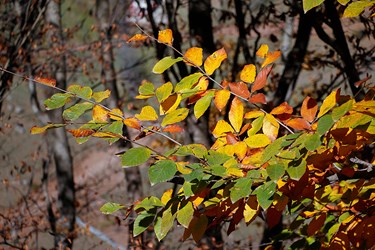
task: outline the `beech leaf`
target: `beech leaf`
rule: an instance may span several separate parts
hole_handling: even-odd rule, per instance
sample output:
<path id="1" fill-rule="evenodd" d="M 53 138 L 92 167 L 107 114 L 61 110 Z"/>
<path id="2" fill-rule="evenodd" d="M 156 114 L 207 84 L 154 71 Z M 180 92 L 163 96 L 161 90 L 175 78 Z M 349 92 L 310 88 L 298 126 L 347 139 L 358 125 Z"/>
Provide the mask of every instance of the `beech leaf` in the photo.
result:
<path id="1" fill-rule="evenodd" d="M 238 132 L 240 131 L 242 126 L 244 113 L 244 107 L 242 102 L 239 98 L 235 97 L 232 102 L 231 105 L 228 117 L 229 117 L 229 120 L 235 131 Z"/>
<path id="2" fill-rule="evenodd" d="M 250 97 L 250 92 L 249 92 L 247 84 L 243 83 L 244 82 L 240 82 L 236 83 L 229 83 L 230 90 L 235 94 L 241 97 L 246 99 Z"/>
<path id="3" fill-rule="evenodd" d="M 152 70 L 153 73 L 157 74 L 161 74 L 166 70 L 168 69 L 176 63 L 183 60 L 182 57 L 175 58 L 175 59 L 170 56 L 166 57 L 165 57 L 156 63 Z"/>
<path id="4" fill-rule="evenodd" d="M 195 47 L 191 47 L 193 48 L 189 48 L 184 55 L 188 60 L 184 60 L 188 65 L 196 67 L 197 66 L 201 66 L 203 62 L 203 49 L 201 48 Z"/>
<path id="5" fill-rule="evenodd" d="M 314 99 L 308 96 L 304 99 L 301 109 L 301 114 L 303 118 L 307 121 L 311 123 L 315 118 L 318 108 L 317 103 Z"/>
<path id="6" fill-rule="evenodd" d="M 173 36 L 172 31 L 171 29 L 167 29 L 159 31 L 158 36 L 158 40 L 160 43 L 164 43 L 170 45 L 172 45 L 173 40 Z"/>
<path id="7" fill-rule="evenodd" d="M 227 54 L 224 48 L 222 48 L 216 51 L 207 58 L 204 63 L 204 68 L 205 72 L 209 75 L 212 75 L 215 70 L 220 67 L 221 64 L 223 60 L 224 60 L 227 58 Z"/>
<path id="8" fill-rule="evenodd" d="M 154 121 L 158 119 L 158 116 L 155 110 L 152 106 L 147 106 L 143 107 L 140 114 L 136 114 L 135 116 L 138 120 L 145 121 Z"/>
<path id="9" fill-rule="evenodd" d="M 185 108 L 179 108 L 181 109 L 177 109 L 167 114 L 162 121 L 161 126 L 165 127 L 167 125 L 173 124 L 181 121 L 185 119 L 187 116 L 189 112 L 189 109 Z"/>
<path id="10" fill-rule="evenodd" d="M 255 79 L 256 73 L 256 68 L 254 64 L 247 64 L 249 65 L 245 65 L 240 74 L 240 77 L 241 81 L 249 83 L 253 83 Z"/>
<path id="11" fill-rule="evenodd" d="M 147 148 L 143 147 L 140 147 L 136 148 L 132 148 L 126 151 L 121 157 L 122 166 L 127 167 L 137 166 L 142 164 L 144 163 L 150 158 L 151 154 L 151 150 Z"/>
<path id="12" fill-rule="evenodd" d="M 216 107 L 217 107 L 219 111 L 222 111 L 224 107 L 226 107 L 228 101 L 230 97 L 230 91 L 225 89 L 221 89 L 223 90 L 218 90 L 215 92 L 214 103 Z"/>
<path id="13" fill-rule="evenodd" d="M 254 92 L 263 88 L 266 86 L 267 82 L 268 75 L 269 75 L 272 68 L 272 66 L 269 66 L 265 67 L 258 73 L 256 77 L 253 85 L 251 91 Z"/>

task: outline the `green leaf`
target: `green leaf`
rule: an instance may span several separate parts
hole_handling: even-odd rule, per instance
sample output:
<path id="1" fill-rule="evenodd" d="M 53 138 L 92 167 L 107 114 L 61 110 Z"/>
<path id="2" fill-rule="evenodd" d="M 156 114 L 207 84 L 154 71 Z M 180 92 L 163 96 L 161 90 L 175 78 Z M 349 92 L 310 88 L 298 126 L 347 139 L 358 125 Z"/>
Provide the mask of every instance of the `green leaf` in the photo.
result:
<path id="1" fill-rule="evenodd" d="M 150 167 L 148 171 L 149 178 L 151 185 L 154 185 L 158 183 L 165 182 L 171 179 L 175 174 L 177 170 L 175 162 L 170 160 L 163 160 L 159 161 Z"/>
<path id="2" fill-rule="evenodd" d="M 177 212 L 177 220 L 183 227 L 188 228 L 190 223 L 193 218 L 194 213 L 194 209 L 193 204 L 189 201 L 182 201 L 179 209 Z"/>
<path id="3" fill-rule="evenodd" d="M 195 83 L 197 83 L 200 77 L 204 75 L 201 73 L 195 73 L 190 75 L 189 75 L 185 77 L 179 82 L 176 84 L 175 88 L 175 92 L 180 92 L 183 90 L 191 90 Z"/>
<path id="4" fill-rule="evenodd" d="M 123 123 L 123 121 L 115 121 L 113 122 L 102 130 L 104 132 L 110 132 L 114 134 L 122 135 Z M 112 144 L 120 139 L 121 138 L 104 138 L 110 143 L 108 144 Z"/>
<path id="5" fill-rule="evenodd" d="M 68 98 L 72 97 L 72 95 L 68 93 L 57 93 L 53 95 L 48 99 L 44 101 L 44 104 L 47 110 L 51 110 L 59 108 L 63 106 L 68 102 L 71 100 Z"/>
<path id="6" fill-rule="evenodd" d="M 253 194 L 256 194 L 259 205 L 265 210 L 272 204 L 273 200 L 273 196 L 276 190 L 276 183 L 273 181 L 268 181 L 254 190 Z"/>
<path id="7" fill-rule="evenodd" d="M 86 99 L 90 99 L 92 95 L 92 90 L 91 88 L 87 86 L 83 87 L 78 85 L 70 85 L 67 90 L 67 91 L 72 93 L 78 96 Z"/>
<path id="8" fill-rule="evenodd" d="M 351 1 L 349 0 L 337 0 L 341 5 L 345 5 Z"/>
<path id="9" fill-rule="evenodd" d="M 162 85 L 158 88 L 156 89 L 155 93 L 158 101 L 161 103 L 165 100 L 171 95 L 173 88 L 173 86 L 171 82 L 168 82 Z"/>
<path id="10" fill-rule="evenodd" d="M 104 214 L 111 214 L 125 207 L 126 206 L 124 206 L 120 204 L 111 202 L 108 202 L 104 204 L 100 209 L 100 211 Z"/>
<path id="11" fill-rule="evenodd" d="M 375 3 L 375 1 L 357 1 L 350 3 L 345 10 L 343 14 L 343 17 L 356 17 L 360 15 L 365 9 L 366 8 L 374 5 Z"/>
<path id="12" fill-rule="evenodd" d="M 104 100 L 107 99 L 110 95 L 111 91 L 109 90 L 104 90 L 106 91 L 94 92 L 91 97 L 95 100 L 95 102 L 99 103 Z"/>
<path id="13" fill-rule="evenodd" d="M 129 167 L 136 166 L 140 165 L 144 163 L 150 158 L 151 154 L 151 150 L 147 149 L 149 148 L 140 147 L 138 148 L 132 148 L 127 151 L 122 155 L 121 159 L 122 165 L 126 167 L 127 166 Z"/>
<path id="14" fill-rule="evenodd" d="M 145 96 L 149 95 L 153 95 L 155 90 L 154 91 L 154 86 L 151 82 L 147 81 L 143 81 L 141 85 L 138 90 L 139 94 L 141 95 L 145 95 Z"/>
<path id="15" fill-rule="evenodd" d="M 324 2 L 324 0 L 303 0 L 303 9 L 305 13 L 315 7 L 318 6 Z"/>
<path id="16" fill-rule="evenodd" d="M 328 114 L 323 116 L 319 119 L 317 127 L 317 132 L 319 136 L 323 135 L 333 126 L 334 122 L 332 115 Z"/>
<path id="17" fill-rule="evenodd" d="M 263 164 L 269 160 L 274 156 L 279 153 L 282 148 L 282 144 L 284 141 L 284 137 L 280 137 L 266 147 L 262 155 L 261 160 L 261 164 Z"/>
<path id="18" fill-rule="evenodd" d="M 82 102 L 84 103 L 79 103 L 72 106 L 65 110 L 64 110 L 63 114 L 63 118 L 66 120 L 76 120 L 88 110 L 92 109 L 94 105 L 92 103 L 86 102 Z"/>
<path id="19" fill-rule="evenodd" d="M 349 111 L 350 111 L 353 106 L 353 101 L 351 98 L 350 100 L 346 102 L 340 106 L 333 109 L 332 112 L 332 117 L 334 121 L 337 121 Z"/>
<path id="20" fill-rule="evenodd" d="M 189 113 L 189 109 L 185 108 L 179 108 L 181 109 L 177 109 L 169 113 L 164 117 L 162 121 L 161 126 L 165 127 L 167 125 L 173 124 L 181 121 L 185 119 Z"/>
<path id="21" fill-rule="evenodd" d="M 160 231 L 158 233 L 156 229 L 155 232 L 159 241 L 163 239 L 167 234 L 173 226 L 175 218 L 176 218 L 176 213 L 172 213 L 172 209 L 171 207 L 169 208 L 163 212 L 161 220 Z"/>
<path id="22" fill-rule="evenodd" d="M 134 237 L 139 235 L 143 232 L 153 223 L 155 216 L 155 214 L 149 213 L 146 211 L 144 211 L 139 214 L 138 215 L 134 222 L 133 231 L 133 235 Z"/>
<path id="23" fill-rule="evenodd" d="M 207 156 L 207 163 L 210 165 L 221 165 L 223 164 L 231 158 L 231 157 L 223 153 L 220 153 L 213 150 L 209 150 L 208 152 L 209 154 Z"/>
<path id="24" fill-rule="evenodd" d="M 304 143 L 305 146 L 307 150 L 311 151 L 315 151 L 322 143 L 321 142 L 320 137 L 317 133 L 313 133 L 315 134 L 308 135 Z"/>
<path id="25" fill-rule="evenodd" d="M 153 73 L 157 74 L 161 74 L 166 70 L 176 63 L 183 60 L 183 58 L 181 57 L 175 58 L 175 59 L 170 56 L 166 57 L 165 57 L 156 63 L 152 70 Z"/>
<path id="26" fill-rule="evenodd" d="M 214 95 L 214 91 L 210 91 L 203 97 L 198 100 L 194 106 L 194 114 L 197 120 L 198 119 L 206 112 L 206 110 L 210 107 L 211 101 Z"/>
<path id="27" fill-rule="evenodd" d="M 234 203 L 243 198 L 247 197 L 251 194 L 252 190 L 251 188 L 253 182 L 251 178 L 241 178 L 236 180 L 234 185 L 230 190 L 230 198 L 232 202 L 233 203 Z"/>
<path id="28" fill-rule="evenodd" d="M 263 115 L 257 118 L 251 123 L 251 127 L 247 132 L 248 136 L 250 136 L 254 135 L 258 132 L 259 132 L 262 127 L 264 118 L 265 116 Z"/>
<path id="29" fill-rule="evenodd" d="M 151 197 L 147 197 L 140 202 L 142 203 L 137 204 L 134 208 L 134 210 L 138 212 L 138 210 L 145 210 L 149 211 L 157 207 L 161 207 L 164 206 L 160 199 L 154 196 L 149 196 Z"/>
<path id="30" fill-rule="evenodd" d="M 290 178 L 294 180 L 298 180 L 305 174 L 306 170 L 306 162 L 305 160 L 301 160 L 299 161 L 294 161 L 290 163 L 287 169 L 287 173 L 289 174 Z"/>
<path id="31" fill-rule="evenodd" d="M 273 165 L 271 165 L 267 166 L 266 170 L 268 175 L 271 179 L 272 180 L 278 180 L 284 175 L 285 171 L 284 166 L 277 164 Z"/>

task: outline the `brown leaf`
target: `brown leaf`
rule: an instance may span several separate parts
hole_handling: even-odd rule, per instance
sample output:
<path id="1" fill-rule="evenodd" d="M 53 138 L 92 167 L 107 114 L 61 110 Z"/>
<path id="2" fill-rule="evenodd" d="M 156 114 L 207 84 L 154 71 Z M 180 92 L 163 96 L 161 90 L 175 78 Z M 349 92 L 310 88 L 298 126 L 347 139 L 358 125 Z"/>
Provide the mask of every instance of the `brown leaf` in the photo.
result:
<path id="1" fill-rule="evenodd" d="M 230 90 L 234 93 L 241 97 L 245 98 L 246 99 L 250 97 L 250 92 L 249 92 L 247 84 L 246 84 L 242 82 L 237 82 L 239 83 L 229 83 Z"/>
<path id="2" fill-rule="evenodd" d="M 233 133 L 230 132 L 226 134 L 226 138 L 228 146 L 229 145 L 233 145 L 237 142 L 237 138 L 236 137 Z"/>
<path id="3" fill-rule="evenodd" d="M 312 236 L 318 232 L 323 226 L 326 218 L 326 213 L 323 213 L 319 215 L 315 217 L 314 217 L 308 225 L 307 232 L 308 236 Z"/>
<path id="4" fill-rule="evenodd" d="M 252 87 L 251 91 L 254 92 L 261 89 L 265 87 L 267 83 L 267 78 L 270 73 L 272 66 L 267 66 L 260 71 L 256 77 L 255 81 Z"/>
<path id="5" fill-rule="evenodd" d="M 254 95 L 253 95 L 249 98 L 249 102 L 252 103 L 259 103 L 266 104 L 267 102 L 266 103 L 266 98 L 264 94 L 262 93 L 258 93 Z"/>
<path id="6" fill-rule="evenodd" d="M 308 96 L 304 99 L 301 109 L 301 114 L 303 118 L 307 121 L 311 123 L 315 118 L 316 114 L 318 110 L 317 102 L 312 98 Z"/>

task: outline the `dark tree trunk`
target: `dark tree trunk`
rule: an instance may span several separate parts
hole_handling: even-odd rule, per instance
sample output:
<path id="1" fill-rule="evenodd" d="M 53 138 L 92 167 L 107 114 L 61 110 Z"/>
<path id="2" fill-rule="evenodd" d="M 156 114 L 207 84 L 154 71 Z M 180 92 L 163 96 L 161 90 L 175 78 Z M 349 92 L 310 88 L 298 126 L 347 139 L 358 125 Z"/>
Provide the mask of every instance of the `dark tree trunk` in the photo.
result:
<path id="1" fill-rule="evenodd" d="M 273 99 L 275 107 L 285 101 L 287 97 L 288 91 L 291 91 L 295 88 L 297 80 L 302 68 L 302 63 L 304 62 L 304 58 L 306 54 L 314 19 L 315 11 L 311 10 L 305 14 L 303 12 L 300 8 L 300 17 L 297 34 L 296 40 L 293 48 L 289 54 L 286 61 L 284 70 L 282 74 L 281 78 L 278 84 L 277 90 Z"/>
<path id="2" fill-rule="evenodd" d="M 48 132 L 48 144 L 52 151 L 55 164 L 56 172 L 58 195 L 58 206 L 60 213 L 60 217 L 58 221 L 61 231 L 55 236 L 55 247 L 68 248 L 72 248 L 75 223 L 75 217 L 76 213 L 75 204 L 75 189 L 73 171 L 73 162 L 66 132 L 62 127 Z M 47 35 L 57 37 L 57 42 L 51 45 L 51 47 L 58 46 L 60 50 L 64 45 L 64 41 L 63 28 L 61 22 L 61 1 L 49 1 L 48 3 L 46 15 L 47 23 L 49 27 Z M 66 68 L 66 58 L 64 53 L 57 55 L 52 55 L 54 58 L 56 63 L 50 65 L 50 71 L 57 81 L 57 85 L 59 88 L 66 89 L 66 81 L 67 77 Z M 62 110 L 58 109 L 48 113 L 51 121 L 55 123 L 64 123 L 62 116 Z M 52 53 L 56 50 L 51 49 Z"/>

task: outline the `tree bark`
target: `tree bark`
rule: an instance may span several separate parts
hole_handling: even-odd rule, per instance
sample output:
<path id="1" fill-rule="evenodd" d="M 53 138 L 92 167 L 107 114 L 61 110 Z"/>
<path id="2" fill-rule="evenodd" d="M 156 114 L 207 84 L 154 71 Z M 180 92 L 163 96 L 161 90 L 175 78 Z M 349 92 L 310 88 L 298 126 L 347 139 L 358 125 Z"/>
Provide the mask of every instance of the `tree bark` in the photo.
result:
<path id="1" fill-rule="evenodd" d="M 70 148 L 66 132 L 64 128 L 59 128 L 48 131 L 48 146 L 52 149 L 56 172 L 58 195 L 58 206 L 60 213 L 60 217 L 58 221 L 61 230 L 55 237 L 55 247 L 68 248 L 72 248 L 73 244 L 73 239 L 75 224 L 75 217 L 76 213 L 75 204 L 75 189 L 73 171 L 73 162 Z M 56 45 L 61 51 L 64 46 L 64 41 L 63 28 L 61 22 L 61 1 L 49 1 L 47 7 L 46 18 L 49 30 L 48 28 L 47 36 L 52 37 L 52 36 L 56 37 L 56 43 L 50 45 L 52 49 Z M 50 55 L 55 58 L 55 64 L 50 64 L 50 71 L 54 76 L 57 82 L 58 88 L 66 89 L 66 81 L 67 77 L 66 68 L 66 58 L 64 53 L 57 55 Z M 55 123 L 64 123 L 62 116 L 62 110 L 58 109 L 48 113 L 51 121 Z M 57 50 L 51 49 L 52 53 Z"/>
<path id="2" fill-rule="evenodd" d="M 297 34 L 296 40 L 293 48 L 288 55 L 283 72 L 276 91 L 275 95 L 273 99 L 274 105 L 277 106 L 288 99 L 287 96 L 289 90 L 290 92 L 295 88 L 297 80 L 302 68 L 302 63 L 304 62 L 304 58 L 306 54 L 314 19 L 315 11 L 311 10 L 305 14 L 303 12 L 300 7 L 300 17 Z"/>

